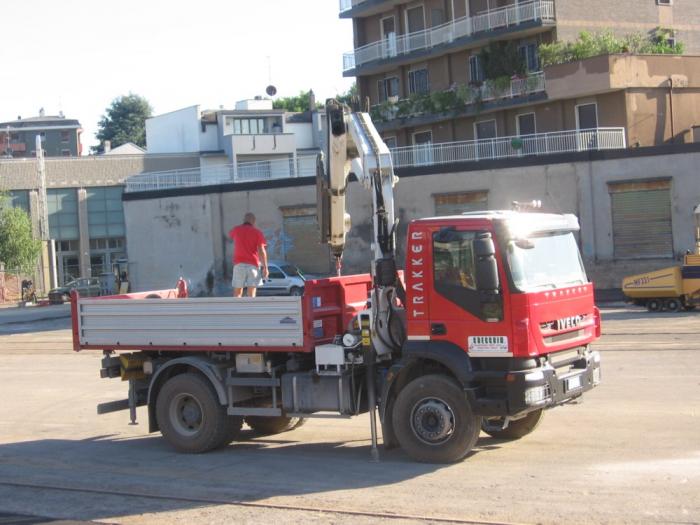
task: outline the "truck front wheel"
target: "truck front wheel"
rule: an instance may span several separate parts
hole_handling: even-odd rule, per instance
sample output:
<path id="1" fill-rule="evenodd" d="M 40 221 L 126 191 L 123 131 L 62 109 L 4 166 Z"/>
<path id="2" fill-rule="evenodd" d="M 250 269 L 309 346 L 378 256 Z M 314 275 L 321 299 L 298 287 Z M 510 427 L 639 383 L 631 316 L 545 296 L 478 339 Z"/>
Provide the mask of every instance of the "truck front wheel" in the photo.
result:
<path id="1" fill-rule="evenodd" d="M 261 435 L 273 435 L 292 430 L 299 427 L 304 424 L 305 420 L 304 418 L 278 416 L 280 417 L 248 416 L 245 420 L 248 425 L 257 433 Z"/>
<path id="2" fill-rule="evenodd" d="M 544 414 L 543 410 L 541 409 L 530 413 L 521 419 L 509 422 L 508 426 L 504 429 L 494 429 L 489 426 L 483 425 L 482 430 L 493 438 L 499 439 L 512 440 L 519 439 L 534 431 L 539 424 Z"/>
<path id="3" fill-rule="evenodd" d="M 175 376 L 167 381 L 161 389 L 156 402 L 156 417 L 163 436 L 174 449 L 186 453 L 203 453 L 223 446 L 232 440 L 236 423 L 239 429 L 243 420 L 231 421 L 227 415 L 225 406 L 221 405 L 212 387 L 205 378 L 193 373 L 187 373 Z"/>
<path id="4" fill-rule="evenodd" d="M 418 461 L 430 463 L 448 463 L 460 460 L 470 452 L 478 439 L 482 419 L 474 415 L 464 392 L 454 380 L 444 375 L 426 375 L 413 380 L 400 391 L 395 402 L 392 417 L 395 433 L 400 445 L 409 456 Z"/>

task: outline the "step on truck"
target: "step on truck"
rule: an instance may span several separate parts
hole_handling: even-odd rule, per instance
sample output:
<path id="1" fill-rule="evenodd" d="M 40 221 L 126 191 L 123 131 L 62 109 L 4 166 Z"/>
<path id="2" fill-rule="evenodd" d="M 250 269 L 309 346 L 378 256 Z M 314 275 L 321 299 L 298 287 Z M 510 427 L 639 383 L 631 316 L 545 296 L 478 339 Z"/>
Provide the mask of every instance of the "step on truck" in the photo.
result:
<path id="1" fill-rule="evenodd" d="M 590 347 L 601 331 L 600 315 L 580 257 L 575 236 L 579 226 L 575 216 L 517 211 L 489 211 L 415 220 L 408 225 L 403 272 L 395 260 L 394 175 L 390 153 L 365 113 L 355 113 L 334 101 L 327 102 L 327 150 L 319 158 L 317 170 L 318 215 L 322 241 L 328 243 L 337 262 L 338 276 L 308 281 L 302 297 L 190 298 L 183 280 L 174 289 L 96 298 L 71 297 L 74 349 L 103 351 L 101 377 L 119 377 L 128 383 L 128 398 L 98 405 L 98 413 L 129 409 L 133 423 L 138 406 L 147 406 L 149 431 L 160 431 L 168 443 L 180 452 L 199 453 L 219 448 L 238 439 L 243 422 L 260 434 L 273 434 L 297 428 L 306 418 L 347 418 L 369 412 L 372 456 L 378 457 L 377 411 L 385 448 L 399 446 L 415 461 L 452 463 L 465 457 L 475 445 L 481 430 L 499 439 L 518 439 L 535 430 L 546 409 L 575 401 L 600 382 L 600 355 Z M 345 191 L 351 174 L 372 193 L 373 219 L 370 272 L 362 275 L 342 275 L 342 256 L 351 221 L 345 210 Z"/>

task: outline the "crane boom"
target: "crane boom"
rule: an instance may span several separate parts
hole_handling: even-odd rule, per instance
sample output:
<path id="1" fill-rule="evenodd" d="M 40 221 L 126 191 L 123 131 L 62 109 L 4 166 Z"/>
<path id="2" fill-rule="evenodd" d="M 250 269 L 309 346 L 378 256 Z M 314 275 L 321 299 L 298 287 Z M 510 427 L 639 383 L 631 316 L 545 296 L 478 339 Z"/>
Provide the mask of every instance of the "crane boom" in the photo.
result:
<path id="1" fill-rule="evenodd" d="M 319 162 L 317 174 L 317 186 L 318 212 L 322 241 L 328 243 L 340 269 L 340 263 L 346 243 L 346 236 L 350 229 L 351 219 L 346 208 L 346 191 L 350 175 L 354 175 L 363 186 L 372 193 L 372 209 L 373 224 L 371 244 L 373 255 L 371 270 L 373 281 L 371 305 L 373 345 L 379 355 L 387 355 L 400 348 L 405 330 L 395 313 L 397 308 L 396 299 L 403 301 L 404 291 L 398 276 L 395 258 L 395 239 L 396 221 L 394 209 L 394 187 L 399 180 L 394 173 L 391 153 L 374 126 L 369 115 L 361 112 L 353 113 L 348 107 L 330 99 L 326 104 L 327 130 L 326 148 Z"/>

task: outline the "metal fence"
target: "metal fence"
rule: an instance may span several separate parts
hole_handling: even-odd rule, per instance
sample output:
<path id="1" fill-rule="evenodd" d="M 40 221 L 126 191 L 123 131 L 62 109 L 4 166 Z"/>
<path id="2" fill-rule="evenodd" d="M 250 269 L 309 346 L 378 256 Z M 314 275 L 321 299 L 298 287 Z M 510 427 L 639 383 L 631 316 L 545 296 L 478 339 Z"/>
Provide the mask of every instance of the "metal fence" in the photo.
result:
<path id="1" fill-rule="evenodd" d="M 534 155 L 540 155 L 597 150 L 620 149 L 626 148 L 625 128 L 594 128 L 596 129 L 568 131 L 520 136 L 501 137 L 490 139 L 400 147 L 391 150 L 395 168 L 400 168 L 474 161 L 501 159 Z"/>
<path id="2" fill-rule="evenodd" d="M 481 14 L 469 17 L 464 17 L 427 29 L 398 36 L 394 34 L 382 40 L 362 46 L 349 53 L 343 54 L 343 72 L 372 61 L 389 58 L 431 48 L 448 43 L 460 38 L 469 37 L 476 34 L 518 25 L 527 22 L 537 21 L 550 22 L 555 21 L 553 0 L 535 0 L 529 2 L 493 9 Z M 341 1 L 341 10 L 344 5 Z"/>
<path id="3" fill-rule="evenodd" d="M 214 185 L 285 178 L 315 176 L 316 155 L 306 155 L 294 158 L 265 160 L 250 162 L 237 162 L 235 169 L 233 164 L 220 165 L 197 168 L 145 173 L 127 178 L 125 192 L 153 191 L 165 189 Z"/>

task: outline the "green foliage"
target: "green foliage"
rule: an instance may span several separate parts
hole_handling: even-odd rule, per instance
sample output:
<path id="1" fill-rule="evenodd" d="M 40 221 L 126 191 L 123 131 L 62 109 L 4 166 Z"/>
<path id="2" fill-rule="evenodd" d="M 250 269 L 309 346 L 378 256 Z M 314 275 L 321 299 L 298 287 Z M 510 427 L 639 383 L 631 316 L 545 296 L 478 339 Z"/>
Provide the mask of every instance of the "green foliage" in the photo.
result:
<path id="1" fill-rule="evenodd" d="M 41 251 L 41 242 L 33 238 L 31 220 L 24 210 L 9 206 L 7 198 L 0 194 L 0 259 L 5 265 L 5 269 L 18 270 L 27 273 L 33 272 Z"/>
<path id="2" fill-rule="evenodd" d="M 288 112 L 303 112 L 309 110 L 310 106 L 310 95 L 311 91 L 305 92 L 301 90 L 298 96 L 286 97 L 279 98 L 273 101 L 273 109 L 282 109 Z M 316 103 L 316 108 L 322 108 L 323 104 L 319 102 Z"/>
<path id="3" fill-rule="evenodd" d="M 673 36 L 673 30 L 658 28 L 652 36 L 645 36 L 640 33 L 634 33 L 621 37 L 616 37 L 610 30 L 598 33 L 582 32 L 575 42 L 556 42 L 549 44 L 542 44 L 539 48 L 539 54 L 544 67 L 581 60 L 597 56 L 623 53 L 640 54 L 672 54 L 681 55 L 684 51 L 684 44 L 677 42 L 673 46 L 668 42 Z"/>
<path id="4" fill-rule="evenodd" d="M 353 83 L 351 87 L 345 93 L 337 95 L 335 98 L 340 102 L 347 105 L 351 106 L 354 98 L 355 100 L 359 95 L 358 86 L 357 88 L 357 83 Z"/>
<path id="5" fill-rule="evenodd" d="M 103 153 L 103 141 L 110 140 L 112 147 L 117 147 L 126 143 L 131 142 L 141 147 L 146 147 L 145 121 L 152 116 L 152 108 L 145 98 L 130 92 L 128 95 L 115 98 L 107 109 L 98 124 L 98 131 L 95 137 L 100 141 L 100 145 L 92 148 L 93 153 Z"/>
<path id="6" fill-rule="evenodd" d="M 483 66 L 484 74 L 487 79 L 495 79 L 502 77 L 523 76 L 526 72 L 526 66 L 514 40 L 507 42 L 493 42 L 481 51 L 480 55 Z"/>

